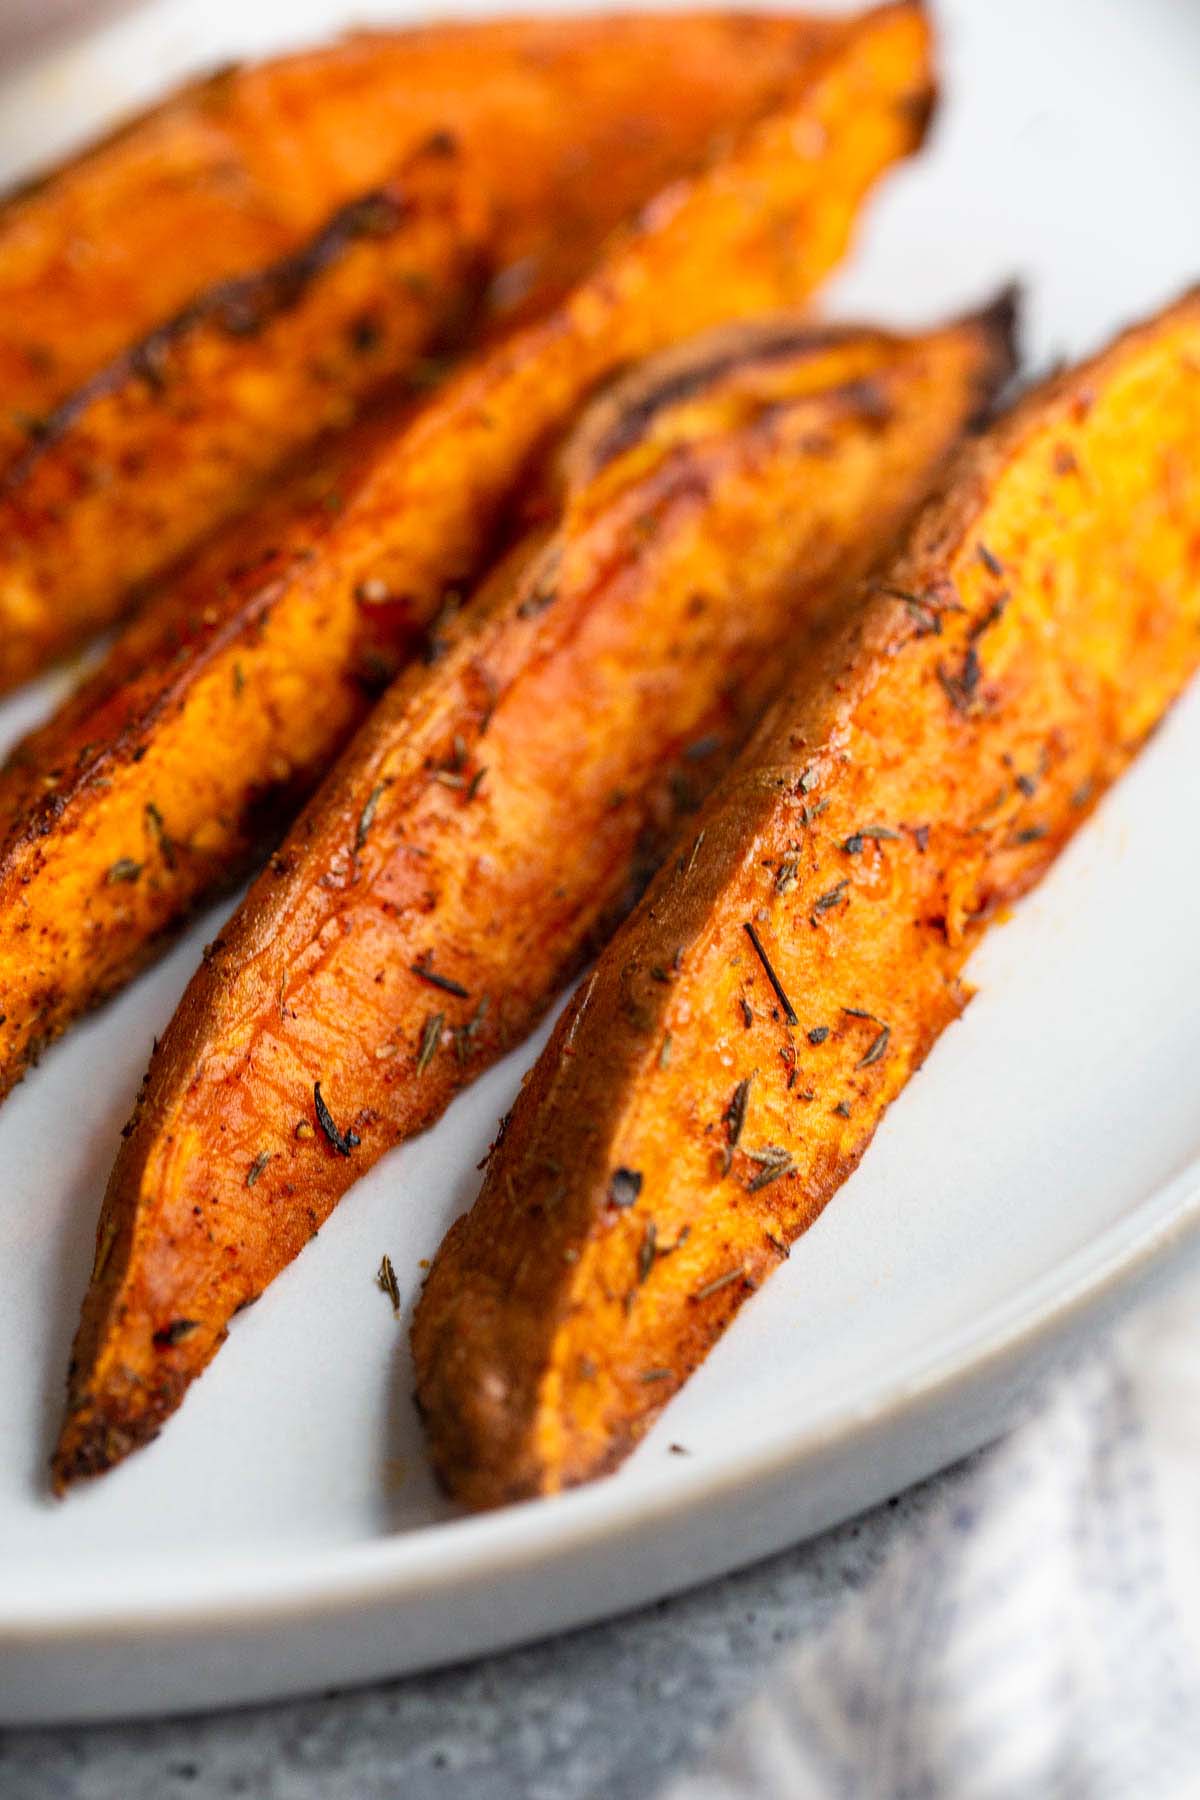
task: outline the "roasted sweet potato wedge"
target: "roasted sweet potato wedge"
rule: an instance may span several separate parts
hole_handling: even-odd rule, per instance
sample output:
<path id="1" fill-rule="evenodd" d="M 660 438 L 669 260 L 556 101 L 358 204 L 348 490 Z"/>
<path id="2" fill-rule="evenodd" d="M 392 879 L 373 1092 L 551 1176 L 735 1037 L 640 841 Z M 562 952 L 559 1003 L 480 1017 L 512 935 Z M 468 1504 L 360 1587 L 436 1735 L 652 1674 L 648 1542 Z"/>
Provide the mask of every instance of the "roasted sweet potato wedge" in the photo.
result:
<path id="1" fill-rule="evenodd" d="M 816 22 L 687 17 L 462 26 L 377 36 L 230 74 L 181 95 L 0 213 L 0 687 L 10 685 L 129 608 L 147 582 L 253 498 L 262 480 L 426 348 L 432 333 L 454 344 L 470 316 L 476 336 L 503 317 L 540 312 L 585 265 L 617 222 L 665 182 L 696 166 L 716 131 L 731 132 L 790 94 L 857 27 Z M 405 171 L 381 197 L 363 190 L 393 175 Z M 497 279 L 484 293 L 484 251 Z M 662 93 L 661 67 L 672 67 L 669 96 Z"/>
<path id="2" fill-rule="evenodd" d="M 841 253 L 861 198 L 879 172 L 918 140 L 917 99 L 928 97 L 927 32 L 912 8 L 869 15 L 816 67 L 790 102 L 705 173 L 664 193 L 559 306 L 471 360 L 412 415 L 384 418 L 299 482 L 299 502 L 284 496 L 155 601 L 67 709 L 23 743 L 0 784 L 0 1011 L 0 1093 L 12 1085 L 37 1049 L 141 963 L 154 936 L 178 921 L 202 895 L 242 870 L 262 840 L 262 820 L 314 785 L 369 705 L 364 674 L 375 686 L 409 656 L 425 631 L 489 562 L 524 474 L 598 382 L 622 365 L 715 322 L 801 301 Z"/>
<path id="3" fill-rule="evenodd" d="M 779 654 L 893 543 L 968 421 L 1010 366 L 1005 306 L 922 339 L 807 326 L 793 316 L 725 328 L 652 361 L 595 402 L 555 461 L 541 501 L 558 519 L 534 526 L 445 631 L 438 660 L 398 680 L 212 949 L 159 1048 L 107 1195 L 56 1471 L 60 1483 L 101 1469 L 153 1434 L 224 1339 L 229 1320 L 302 1248 L 349 1185 L 389 1146 L 431 1123 L 460 1087 L 528 1031 L 646 877 L 675 815 L 710 785 L 779 680 Z"/>
<path id="4" fill-rule="evenodd" d="M 660 186 L 697 166 L 715 136 L 737 130 L 776 105 L 816 58 L 855 29 L 853 23 L 789 16 L 679 14 L 523 19 L 365 33 L 258 64 L 229 68 L 185 88 L 9 199 L 0 211 L 0 452 L 86 380 L 212 284 L 255 271 L 296 249 L 338 209 L 384 182 L 434 134 L 448 130 L 459 144 L 481 204 L 495 212 L 500 311 L 531 288 L 559 291 L 582 274 L 603 236 Z"/>
<path id="5" fill-rule="evenodd" d="M 419 154 L 397 180 L 341 209 L 313 240 L 264 272 L 219 285 L 108 365 L 41 422 L 35 439 L 0 474 L 0 690 L 15 685 L 125 609 L 137 591 L 227 519 L 247 509 L 273 475 L 326 432 L 347 424 L 366 400 L 407 375 L 423 381 L 432 358 L 458 345 L 478 308 L 489 222 L 474 201 L 452 141 L 442 135 Z"/>
<path id="6" fill-rule="evenodd" d="M 1031 393 L 991 434 L 967 450 L 944 496 L 922 516 L 905 551 L 816 657 L 808 659 L 577 997 L 523 1088 L 472 1213 L 452 1227 L 429 1276 L 412 1328 L 419 1396 L 436 1465 L 448 1489 L 475 1507 L 556 1491 L 610 1469 L 625 1454 L 858 1162 L 887 1106 L 967 999 L 961 967 L 991 916 L 1035 883 L 1181 690 L 1200 656 L 1200 301 L 1194 294 L 1084 366 Z"/>

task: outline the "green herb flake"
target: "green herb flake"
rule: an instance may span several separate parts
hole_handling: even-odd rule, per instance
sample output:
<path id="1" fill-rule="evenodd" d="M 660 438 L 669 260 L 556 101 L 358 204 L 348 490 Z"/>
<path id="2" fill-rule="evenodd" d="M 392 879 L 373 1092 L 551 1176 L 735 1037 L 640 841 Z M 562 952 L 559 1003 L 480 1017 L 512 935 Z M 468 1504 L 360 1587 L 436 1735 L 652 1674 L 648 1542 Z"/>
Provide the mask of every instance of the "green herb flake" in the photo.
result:
<path id="1" fill-rule="evenodd" d="M 145 865 L 125 856 L 110 866 L 106 874 L 106 882 L 110 884 L 125 883 L 135 883 L 139 878 Z"/>
<path id="2" fill-rule="evenodd" d="M 248 1170 L 245 1184 L 247 1188 L 253 1188 L 271 1160 L 272 1153 L 268 1151 L 262 1151 L 255 1158 Z"/>

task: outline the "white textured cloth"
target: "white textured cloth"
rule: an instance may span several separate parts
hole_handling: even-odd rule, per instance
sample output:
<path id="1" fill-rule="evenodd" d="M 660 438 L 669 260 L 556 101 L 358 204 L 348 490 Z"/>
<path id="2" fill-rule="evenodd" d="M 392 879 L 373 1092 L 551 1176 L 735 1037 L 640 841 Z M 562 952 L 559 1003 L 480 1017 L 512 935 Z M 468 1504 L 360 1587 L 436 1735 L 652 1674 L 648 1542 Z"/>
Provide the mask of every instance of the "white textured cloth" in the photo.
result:
<path id="1" fill-rule="evenodd" d="M 1112 1342 L 1058 1378 L 1036 1415 L 982 1455 L 821 1634 L 794 1649 L 728 1731 L 702 1770 L 671 1784 L 663 1800 L 1181 1800 L 1200 1795 L 1200 1285 L 1193 1279 L 1127 1321 Z"/>

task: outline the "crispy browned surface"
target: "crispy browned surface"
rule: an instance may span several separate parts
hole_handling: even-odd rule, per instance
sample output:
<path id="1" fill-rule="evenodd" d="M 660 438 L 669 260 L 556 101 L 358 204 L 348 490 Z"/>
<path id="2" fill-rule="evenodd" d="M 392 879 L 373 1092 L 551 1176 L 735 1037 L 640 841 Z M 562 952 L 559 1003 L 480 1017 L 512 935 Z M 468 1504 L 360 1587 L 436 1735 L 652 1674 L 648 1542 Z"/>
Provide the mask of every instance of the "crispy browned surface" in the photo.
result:
<path id="1" fill-rule="evenodd" d="M 126 608 L 134 594 L 223 521 L 248 508 L 271 476 L 327 431 L 346 425 L 363 402 L 403 375 L 423 373 L 429 355 L 458 344 L 478 308 L 488 221 L 476 204 L 451 141 L 439 140 L 415 158 L 396 181 L 345 206 L 303 249 L 261 273 L 208 290 L 184 312 L 108 365 L 45 419 L 32 443 L 0 474 L 0 690 L 20 682 Z"/>
<path id="2" fill-rule="evenodd" d="M 1005 309 L 919 340 L 848 329 L 815 333 L 794 317 L 725 329 L 655 360 L 591 407 L 556 462 L 564 489 L 555 525 L 540 525 L 501 564 L 447 632 L 440 660 L 398 681 L 222 934 L 162 1042 L 105 1202 L 98 1269 L 77 1346 L 72 1408 L 56 1467 L 60 1480 L 102 1468 L 152 1433 L 223 1340 L 229 1319 L 301 1249 L 352 1181 L 386 1149 L 436 1118 L 458 1089 L 528 1031 L 654 862 L 675 813 L 709 787 L 776 684 L 780 651 L 893 542 L 963 427 L 1009 365 Z M 318 1083 L 335 1131 L 326 1131 L 314 1101 Z"/>
<path id="3" fill-rule="evenodd" d="M 710 324 L 801 300 L 842 252 L 856 209 L 875 176 L 919 138 L 914 97 L 928 99 L 927 32 L 917 13 L 905 8 L 868 16 L 781 113 L 751 130 L 738 149 L 696 180 L 671 188 L 558 307 L 466 365 L 411 416 L 387 417 L 299 484 L 317 489 L 290 512 L 287 497 L 206 557 L 137 623 L 75 701 L 24 744 L 0 785 L 0 986 L 0 1092 L 13 1084 L 37 1049 L 141 962 L 153 937 L 179 920 L 200 896 L 241 870 L 259 840 L 263 812 L 285 808 L 315 782 L 367 708 L 363 676 L 393 673 L 459 585 L 477 578 L 492 551 L 505 506 L 532 457 L 564 427 L 595 383 L 625 363 Z M 138 879 L 113 875 L 132 863 Z"/>
<path id="4" fill-rule="evenodd" d="M 923 515 L 905 552 L 779 703 L 599 964 L 525 1084 L 473 1212 L 453 1227 L 436 1259 L 413 1323 L 418 1391 L 439 1473 L 453 1492 L 477 1507 L 560 1489 L 616 1464 L 858 1162 L 884 1111 L 966 999 L 959 972 L 989 917 L 1035 882 L 1181 690 L 1200 653 L 1200 297 L 1193 295 L 1080 369 L 1035 392 L 964 457 L 946 495 Z"/>
<path id="5" fill-rule="evenodd" d="M 602 236 L 659 186 L 693 167 L 717 134 L 737 129 L 778 102 L 790 83 L 845 26 L 801 17 L 681 14 L 599 18 L 522 19 L 359 34 L 281 58 L 225 71 L 182 90 L 15 197 L 0 212 L 0 454 L 26 419 L 41 417 L 115 355 L 214 283 L 258 269 L 302 244 L 335 210 L 383 182 L 434 133 L 448 129 L 460 144 L 481 204 L 495 208 L 497 263 L 513 271 L 498 292 L 502 309 L 529 286 L 560 288 L 583 272 Z"/>

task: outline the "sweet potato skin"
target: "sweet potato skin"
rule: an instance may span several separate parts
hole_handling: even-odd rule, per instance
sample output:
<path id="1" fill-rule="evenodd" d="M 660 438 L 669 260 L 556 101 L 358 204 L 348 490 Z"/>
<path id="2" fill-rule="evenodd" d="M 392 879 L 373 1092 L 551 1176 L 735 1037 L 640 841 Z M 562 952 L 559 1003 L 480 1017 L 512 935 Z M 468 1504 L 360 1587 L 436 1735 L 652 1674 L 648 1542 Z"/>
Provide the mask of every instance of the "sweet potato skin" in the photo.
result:
<path id="1" fill-rule="evenodd" d="M 990 917 L 1036 881 L 1182 689 L 1200 653 L 1200 297 L 1193 294 L 1083 367 L 1034 392 L 963 459 L 943 498 L 926 511 L 903 555 L 793 683 L 697 821 L 697 832 L 608 948 L 525 1084 L 472 1213 L 453 1226 L 435 1261 L 412 1325 L 419 1396 L 440 1477 L 468 1505 L 485 1506 L 562 1489 L 616 1465 L 856 1165 L 885 1110 L 967 998 L 959 971 Z"/>
<path id="2" fill-rule="evenodd" d="M 227 69 L 190 85 L 9 199 L 0 211 L 0 456 L 20 446 L 24 424 L 42 418 L 103 366 L 211 285 L 256 271 L 298 248 L 335 211 L 389 179 L 431 135 L 448 129 L 460 143 L 480 205 L 495 213 L 496 311 L 506 314 L 528 289 L 558 293 L 582 274 L 604 236 L 660 186 L 695 168 L 716 135 L 737 130 L 779 102 L 793 80 L 846 29 L 834 21 L 728 14 L 508 20 L 359 34 L 265 62 Z"/>
<path id="3" fill-rule="evenodd" d="M 396 180 L 342 208 L 307 245 L 262 273 L 214 288 L 103 369 L 42 422 L 33 441 L 0 475 L 0 690 L 15 685 L 127 609 L 136 593 L 224 521 L 247 509 L 272 476 L 324 433 L 346 425 L 369 398 L 460 342 L 479 304 L 488 220 L 473 198 L 452 140 L 442 136 L 425 148 Z"/>
<path id="4" fill-rule="evenodd" d="M 397 671 L 438 617 L 485 567 L 523 474 L 598 382 L 621 365 L 711 324 L 802 300 L 842 251 L 856 208 L 877 173 L 918 141 L 920 101 L 928 101 L 928 35 L 918 14 L 904 8 L 864 17 L 781 112 L 705 173 L 666 192 L 558 307 L 470 360 L 414 413 L 385 416 L 302 479 L 293 517 L 287 494 L 224 545 L 214 545 L 171 594 L 159 596 L 73 703 L 21 746 L 0 785 L 0 975 L 7 1001 L 0 1027 L 0 1092 L 8 1089 L 40 1047 L 141 964 L 154 936 L 174 926 L 202 896 L 238 875 L 261 838 L 263 813 L 283 811 L 313 786 L 366 711 L 370 688 Z M 149 878 L 125 883 L 111 871 L 132 862 Z"/>
<path id="5" fill-rule="evenodd" d="M 539 525 L 502 563 L 448 631 L 439 661 L 398 681 L 222 934 L 162 1041 L 110 1185 L 100 1237 L 104 1252 L 77 1346 L 73 1403 L 56 1467 L 60 1481 L 99 1469 L 152 1432 L 219 1346 L 231 1317 L 300 1250 L 346 1189 L 386 1148 L 432 1121 L 461 1087 L 528 1031 L 653 865 L 679 806 L 695 804 L 752 723 L 777 679 L 778 652 L 893 543 L 969 419 L 1010 366 L 1005 318 L 991 314 L 915 341 L 854 329 L 815 332 L 794 317 L 723 329 L 651 363 L 594 404 L 556 461 L 565 490 L 557 526 Z"/>

